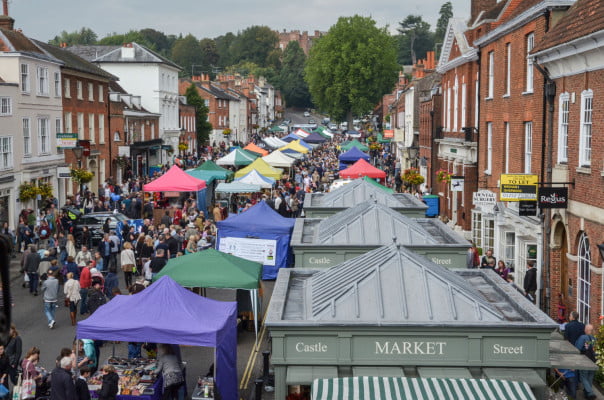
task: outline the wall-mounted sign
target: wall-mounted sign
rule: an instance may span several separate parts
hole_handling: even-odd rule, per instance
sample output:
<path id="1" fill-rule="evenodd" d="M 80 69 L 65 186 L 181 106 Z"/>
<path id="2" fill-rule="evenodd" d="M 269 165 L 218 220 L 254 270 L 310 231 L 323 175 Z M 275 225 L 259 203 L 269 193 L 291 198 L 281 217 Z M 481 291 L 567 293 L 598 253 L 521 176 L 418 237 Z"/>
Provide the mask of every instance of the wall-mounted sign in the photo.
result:
<path id="1" fill-rule="evenodd" d="M 555 208 L 561 208 L 566 209 L 568 205 L 568 189 L 565 187 L 558 187 L 554 188 L 550 187 L 543 187 L 539 189 L 538 201 L 540 209 Z"/>
<path id="2" fill-rule="evenodd" d="M 500 177 L 500 201 L 537 201 L 538 175 L 514 174 L 502 174 Z"/>
<path id="3" fill-rule="evenodd" d="M 394 138 L 394 130 L 390 129 L 385 129 L 383 132 L 383 137 L 386 138 Z"/>
<path id="4" fill-rule="evenodd" d="M 464 190 L 464 176 L 451 176 L 451 191 L 454 192 L 463 192 Z"/>
<path id="5" fill-rule="evenodd" d="M 118 146 L 118 156 L 123 157 L 130 157 L 130 146 Z"/>
<path id="6" fill-rule="evenodd" d="M 85 157 L 89 157 L 90 155 L 90 149 L 91 151 L 90 144 L 91 146 L 90 140 L 78 140 L 78 146 L 84 147 L 83 148 L 83 156 Z"/>
<path id="7" fill-rule="evenodd" d="M 71 169 L 68 167 L 57 167 L 57 178 L 71 178 Z"/>
<path id="8" fill-rule="evenodd" d="M 520 216 L 536 216 L 537 214 L 537 202 L 533 201 L 520 201 L 518 205 L 519 215 Z"/>
<path id="9" fill-rule="evenodd" d="M 73 148 L 77 146 L 78 138 L 78 134 L 76 133 L 57 133 L 56 136 L 57 148 L 62 149 L 69 149 Z"/>
<path id="10" fill-rule="evenodd" d="M 473 193 L 473 206 L 479 206 L 492 207 L 496 205 L 496 195 L 494 192 L 487 190 L 480 190 Z"/>

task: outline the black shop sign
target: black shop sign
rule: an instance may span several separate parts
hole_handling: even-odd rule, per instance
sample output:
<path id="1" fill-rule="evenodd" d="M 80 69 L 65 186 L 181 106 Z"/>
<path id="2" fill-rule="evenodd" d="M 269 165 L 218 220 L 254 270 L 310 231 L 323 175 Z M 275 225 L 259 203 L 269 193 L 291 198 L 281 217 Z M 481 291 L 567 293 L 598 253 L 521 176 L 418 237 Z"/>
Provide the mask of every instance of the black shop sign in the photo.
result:
<path id="1" fill-rule="evenodd" d="M 536 216 L 537 214 L 537 202 L 535 201 L 520 201 L 518 205 L 519 212 L 519 216 Z"/>
<path id="2" fill-rule="evenodd" d="M 539 188 L 538 197 L 539 208 L 544 209 L 554 209 L 559 208 L 566 209 L 568 205 L 568 189 L 565 187 L 558 187 L 554 188 L 550 187 L 543 187 Z"/>

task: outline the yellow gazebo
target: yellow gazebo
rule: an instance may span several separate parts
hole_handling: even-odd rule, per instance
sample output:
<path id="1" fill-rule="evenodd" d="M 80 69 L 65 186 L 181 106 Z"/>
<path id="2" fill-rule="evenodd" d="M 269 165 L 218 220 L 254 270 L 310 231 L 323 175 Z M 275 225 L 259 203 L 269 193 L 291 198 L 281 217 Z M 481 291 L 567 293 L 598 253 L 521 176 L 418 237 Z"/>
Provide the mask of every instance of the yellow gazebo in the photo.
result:
<path id="1" fill-rule="evenodd" d="M 248 173 L 255 169 L 262 175 L 268 177 L 272 178 L 276 180 L 280 179 L 283 169 L 271 167 L 268 163 L 261 158 L 258 158 L 253 162 L 249 165 L 241 169 L 235 173 L 235 178 L 239 178 L 244 176 Z"/>
<path id="2" fill-rule="evenodd" d="M 298 152 L 305 154 L 309 152 L 309 149 L 302 145 L 301 145 L 299 140 L 296 140 L 291 142 L 287 145 L 279 149 L 281 151 L 289 149 Z"/>

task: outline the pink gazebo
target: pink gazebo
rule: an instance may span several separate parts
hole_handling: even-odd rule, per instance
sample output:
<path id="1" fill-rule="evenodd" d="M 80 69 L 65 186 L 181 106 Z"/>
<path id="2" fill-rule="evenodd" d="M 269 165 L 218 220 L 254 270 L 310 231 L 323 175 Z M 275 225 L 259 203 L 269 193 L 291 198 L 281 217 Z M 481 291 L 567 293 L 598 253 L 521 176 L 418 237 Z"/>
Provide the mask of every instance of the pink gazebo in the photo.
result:
<path id="1" fill-rule="evenodd" d="M 340 178 L 347 178 L 354 179 L 359 178 L 365 176 L 372 178 L 385 179 L 387 174 L 383 171 L 373 166 L 369 163 L 363 159 L 359 159 L 359 160 L 349 167 L 339 172 Z"/>
<path id="2" fill-rule="evenodd" d="M 166 173 L 148 184 L 143 186 L 143 191 L 148 192 L 164 192 L 168 191 L 183 192 L 196 192 L 205 188 L 207 183 L 203 180 L 195 178 L 183 171 L 180 167 L 173 165 Z"/>

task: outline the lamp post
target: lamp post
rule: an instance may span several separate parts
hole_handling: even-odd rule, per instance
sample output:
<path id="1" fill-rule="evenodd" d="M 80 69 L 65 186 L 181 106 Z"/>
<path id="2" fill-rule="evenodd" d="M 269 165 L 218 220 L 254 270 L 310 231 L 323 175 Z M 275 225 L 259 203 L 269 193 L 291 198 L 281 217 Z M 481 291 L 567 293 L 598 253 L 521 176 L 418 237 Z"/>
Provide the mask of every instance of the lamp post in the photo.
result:
<path id="1" fill-rule="evenodd" d="M 78 162 L 78 168 L 81 169 L 82 165 L 82 159 L 84 147 L 80 146 L 77 146 L 71 149 L 75 157 Z M 83 194 L 83 185 L 81 181 L 79 183 L 80 189 L 79 187 L 80 195 L 81 197 Z"/>

